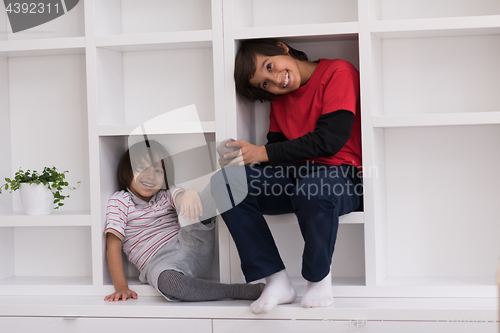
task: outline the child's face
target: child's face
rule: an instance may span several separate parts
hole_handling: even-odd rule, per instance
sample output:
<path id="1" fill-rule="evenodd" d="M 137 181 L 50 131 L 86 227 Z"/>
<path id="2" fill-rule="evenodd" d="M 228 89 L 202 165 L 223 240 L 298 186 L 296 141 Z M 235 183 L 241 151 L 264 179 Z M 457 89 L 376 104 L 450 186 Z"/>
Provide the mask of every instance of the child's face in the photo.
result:
<path id="1" fill-rule="evenodd" d="M 137 196 L 148 203 L 151 197 L 155 194 L 161 189 L 164 182 L 164 172 L 160 161 L 145 168 L 139 168 L 134 171 L 134 178 L 130 185 L 130 190 Z"/>
<path id="2" fill-rule="evenodd" d="M 250 80 L 250 84 L 255 87 L 265 90 L 276 95 L 285 94 L 293 91 L 299 88 L 303 83 L 303 76 L 300 71 L 298 61 L 289 55 L 266 56 L 257 53 L 255 63 L 256 72 Z"/>

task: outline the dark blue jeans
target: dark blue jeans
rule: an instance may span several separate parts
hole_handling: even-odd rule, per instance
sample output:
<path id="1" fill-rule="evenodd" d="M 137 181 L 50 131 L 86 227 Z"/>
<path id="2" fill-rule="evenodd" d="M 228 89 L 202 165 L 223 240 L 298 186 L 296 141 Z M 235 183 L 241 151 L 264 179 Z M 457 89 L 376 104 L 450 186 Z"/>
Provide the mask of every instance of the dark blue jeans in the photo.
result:
<path id="1" fill-rule="evenodd" d="M 280 165 L 275 167 L 263 166 L 228 167 L 221 170 L 211 178 L 211 191 L 220 212 L 235 242 L 241 261 L 241 267 L 248 283 L 271 275 L 285 268 L 263 214 L 272 215 L 291 213 L 296 214 L 305 243 L 302 261 L 302 274 L 305 279 L 312 282 L 321 281 L 329 272 L 338 230 L 339 216 L 352 212 L 359 206 L 362 192 L 362 182 L 357 168 L 348 165 L 334 166 L 305 161 Z"/>

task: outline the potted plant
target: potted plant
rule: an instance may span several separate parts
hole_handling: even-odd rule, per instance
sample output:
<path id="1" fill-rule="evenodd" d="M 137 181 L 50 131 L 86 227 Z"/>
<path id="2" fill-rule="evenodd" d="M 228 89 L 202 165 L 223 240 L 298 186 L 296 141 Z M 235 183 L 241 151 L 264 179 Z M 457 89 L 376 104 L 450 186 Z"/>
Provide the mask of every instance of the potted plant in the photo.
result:
<path id="1" fill-rule="evenodd" d="M 43 215 L 50 214 L 53 210 L 63 206 L 63 200 L 70 197 L 67 195 L 63 195 L 62 191 L 64 187 L 74 190 L 79 187 L 81 182 L 78 182 L 76 187 L 70 187 L 68 183 L 65 179 L 65 175 L 68 171 L 59 172 L 55 167 L 45 167 L 41 173 L 34 171 L 24 171 L 20 169 L 15 175 L 13 179 L 5 178 L 6 183 L 0 186 L 0 195 L 3 189 L 10 190 L 10 193 L 19 189 L 23 208 L 27 215 Z"/>

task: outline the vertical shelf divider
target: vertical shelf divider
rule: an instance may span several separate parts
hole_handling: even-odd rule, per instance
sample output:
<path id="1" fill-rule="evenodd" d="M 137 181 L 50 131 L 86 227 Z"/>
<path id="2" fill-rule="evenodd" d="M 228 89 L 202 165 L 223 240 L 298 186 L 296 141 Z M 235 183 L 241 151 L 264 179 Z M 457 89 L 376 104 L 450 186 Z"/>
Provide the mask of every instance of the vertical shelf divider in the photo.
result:
<path id="1" fill-rule="evenodd" d="M 215 128 L 215 145 L 226 138 L 226 131 L 227 125 L 226 120 L 227 114 L 226 110 L 225 89 L 225 82 L 224 41 L 223 4 L 223 0 L 212 0 L 212 33 L 213 39 L 212 43 L 213 55 L 214 79 Z M 217 236 L 216 251 L 218 248 L 220 282 L 227 283 L 231 282 L 230 274 L 231 270 L 229 256 L 230 234 L 221 217 L 217 217 Z M 218 156 L 214 157 L 217 161 Z"/>
<path id="2" fill-rule="evenodd" d="M 375 111 L 374 102 L 377 98 L 376 77 L 372 41 L 370 31 L 370 16 L 375 2 L 369 0 L 358 0 L 359 28 L 360 74 L 362 123 L 362 132 L 364 203 L 365 257 L 366 286 L 370 287 L 375 286 L 385 278 L 386 270 L 386 255 L 385 243 L 381 238 L 385 231 L 385 205 L 384 192 L 381 187 L 382 183 L 378 168 L 382 167 L 377 163 L 382 159 L 377 157 L 383 156 L 383 148 L 375 145 L 384 137 L 375 131 L 372 118 Z"/>
<path id="3" fill-rule="evenodd" d="M 88 122 L 89 158 L 89 167 L 91 202 L 91 212 L 92 272 L 92 281 L 94 286 L 103 286 L 103 262 L 104 250 L 102 242 L 103 237 L 101 230 L 100 184 L 99 165 L 99 143 L 98 128 L 97 77 L 96 51 L 95 40 L 95 4 L 94 0 L 86 0 L 84 4 L 85 8 L 84 14 L 85 18 L 86 51 L 87 87 Z"/>

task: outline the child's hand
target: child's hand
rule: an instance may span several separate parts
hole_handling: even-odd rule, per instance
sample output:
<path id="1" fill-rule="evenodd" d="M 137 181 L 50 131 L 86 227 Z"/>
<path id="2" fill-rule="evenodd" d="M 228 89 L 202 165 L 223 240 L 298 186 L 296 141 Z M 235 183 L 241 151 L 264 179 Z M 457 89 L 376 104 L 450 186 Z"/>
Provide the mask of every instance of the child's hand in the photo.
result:
<path id="1" fill-rule="evenodd" d="M 129 298 L 137 299 L 138 297 L 137 293 L 127 288 L 123 289 L 117 290 L 114 293 L 109 295 L 104 298 L 105 301 L 118 301 L 121 299 L 124 301 Z"/>
<path id="2" fill-rule="evenodd" d="M 199 219 L 199 217 L 203 215 L 203 207 L 198 192 L 195 190 L 187 190 L 183 193 L 182 199 L 179 216 L 185 215 L 185 218 L 194 222 Z"/>

